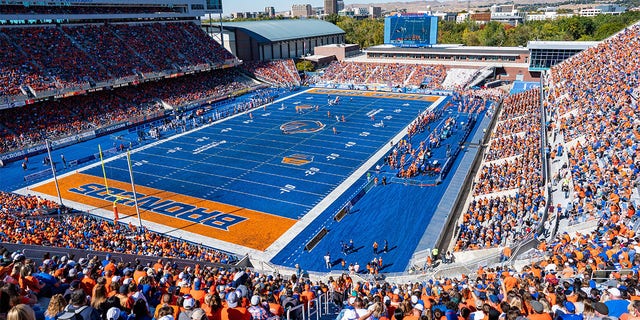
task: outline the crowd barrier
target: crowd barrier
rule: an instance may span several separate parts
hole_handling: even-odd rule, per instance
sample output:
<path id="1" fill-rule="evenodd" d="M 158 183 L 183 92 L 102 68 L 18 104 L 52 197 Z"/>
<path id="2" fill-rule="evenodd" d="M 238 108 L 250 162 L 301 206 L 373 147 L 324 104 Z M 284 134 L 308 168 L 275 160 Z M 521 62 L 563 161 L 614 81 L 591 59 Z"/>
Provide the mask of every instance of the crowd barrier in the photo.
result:
<path id="1" fill-rule="evenodd" d="M 136 255 L 113 252 L 105 252 L 81 249 L 63 248 L 21 244 L 10 243 L 2 242 L 0 246 L 12 252 L 20 250 L 27 258 L 32 260 L 41 265 L 44 255 L 54 256 L 55 255 L 59 257 L 64 256 L 76 259 L 83 258 L 91 259 L 94 255 L 102 259 L 108 254 L 115 259 L 124 262 L 132 262 L 137 259 L 143 265 L 156 263 L 159 257 Z M 166 262 L 176 265 L 181 268 L 194 265 L 194 261 L 189 259 L 167 258 L 161 258 Z M 225 267 L 229 269 L 237 266 L 237 264 L 219 264 L 207 262 L 198 262 L 204 266 Z"/>
<path id="2" fill-rule="evenodd" d="M 300 304 L 292 308 L 288 308 L 286 311 L 286 319 L 289 320 L 313 320 L 311 319 L 319 320 L 325 315 L 329 314 L 330 293 L 326 292 L 311 300 L 306 304 Z M 293 316 L 300 311 L 302 317 L 301 319 Z M 280 319 L 277 317 L 272 317 L 273 320 Z"/>

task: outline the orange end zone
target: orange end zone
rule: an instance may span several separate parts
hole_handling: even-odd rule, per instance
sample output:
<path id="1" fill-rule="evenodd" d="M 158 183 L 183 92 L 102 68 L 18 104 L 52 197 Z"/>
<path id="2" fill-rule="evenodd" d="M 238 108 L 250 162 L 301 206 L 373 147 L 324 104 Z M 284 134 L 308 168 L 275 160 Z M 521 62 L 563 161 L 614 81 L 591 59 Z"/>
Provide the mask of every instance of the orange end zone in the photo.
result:
<path id="1" fill-rule="evenodd" d="M 318 88 L 314 88 L 307 91 L 307 93 L 318 94 L 330 94 L 348 96 L 362 96 L 376 98 L 400 99 L 407 100 L 415 100 L 431 102 L 436 102 L 440 97 L 438 96 L 426 95 L 403 93 L 398 93 L 378 91 L 362 91 L 346 90 L 338 89 Z"/>
<path id="2" fill-rule="evenodd" d="M 221 203 L 152 188 L 136 185 L 136 189 L 141 218 L 145 220 L 196 234 L 263 251 L 267 248 L 297 221 L 290 219 Z M 80 173 L 76 173 L 58 180 L 62 198 L 68 200 L 111 211 L 117 193 L 126 199 L 120 199 L 117 206 L 120 217 L 136 215 L 134 203 L 129 199 L 133 198 L 130 184 L 108 179 L 110 196 L 106 191 L 103 178 Z M 32 188 L 33 191 L 57 197 L 54 181 Z"/>

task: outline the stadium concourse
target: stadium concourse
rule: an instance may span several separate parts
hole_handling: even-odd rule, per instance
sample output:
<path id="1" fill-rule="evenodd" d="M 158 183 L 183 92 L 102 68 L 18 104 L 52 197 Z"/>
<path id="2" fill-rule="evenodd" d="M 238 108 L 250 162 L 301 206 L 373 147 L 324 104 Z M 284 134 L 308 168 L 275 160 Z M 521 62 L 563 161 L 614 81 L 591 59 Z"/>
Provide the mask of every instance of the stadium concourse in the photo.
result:
<path id="1" fill-rule="evenodd" d="M 395 280 L 361 276 L 379 271 L 370 263 L 360 271 L 351 266 L 341 275 L 313 274 L 313 281 L 297 266 L 284 274 L 207 263 L 229 263 L 239 258 L 221 251 L 200 246 L 125 224 L 86 215 L 50 215 L 59 209 L 53 200 L 4 192 L 0 194 L 0 213 L 3 225 L 0 236 L 6 242 L 88 250 L 89 257 L 28 256 L 30 251 L 2 253 L 0 314 L 9 319 L 66 319 L 76 309 L 84 320 L 111 319 L 230 319 L 307 318 L 308 312 L 320 312 L 320 295 L 345 306 L 338 319 L 512 319 L 635 319 L 640 316 L 638 269 L 640 262 L 636 214 L 639 134 L 637 124 L 640 53 L 640 25 L 636 24 L 552 68 L 543 78 L 544 87 L 506 96 L 497 114 L 494 127 L 450 245 L 424 258 L 424 269 Z M 250 87 L 253 82 L 233 69 L 193 75 L 171 79 L 165 84 L 141 84 L 138 91 L 125 88 L 108 98 L 99 94 L 32 104 L 33 112 L 10 118 L 16 110 L 1 111 L 3 135 L 17 142 L 5 145 L 5 151 L 15 151 L 40 143 L 49 136 L 64 137 L 79 130 L 98 129 L 130 117 L 129 108 L 136 107 L 151 113 L 159 111 L 148 103 L 160 97 L 181 105 Z M 8 78 L 3 78 L 6 95 L 19 95 L 28 86 L 37 93 L 128 74 L 105 61 L 99 70 L 90 68 L 85 56 L 105 49 L 74 51 L 67 42 L 47 37 L 63 32 L 81 42 L 83 35 L 98 36 L 89 28 L 75 33 L 64 28 L 48 33 L 33 27 L 34 38 L 49 44 L 45 53 L 25 45 L 17 53 Z M 137 43 L 131 26 L 104 26 L 130 42 L 144 62 L 134 68 L 202 64 L 185 43 L 172 43 L 178 38 L 159 38 L 151 44 Z M 332 70 L 323 81 L 341 83 L 347 79 L 386 79 L 376 73 L 398 76 L 391 83 L 409 83 L 410 75 L 401 64 L 353 65 Z M 487 112 L 477 98 L 501 98 L 499 92 L 462 90 L 455 94 L 460 112 Z M 249 101 L 232 101 L 226 115 L 216 114 L 215 120 L 240 113 L 273 100 L 270 91 L 257 91 Z M 478 262 L 461 264 L 469 250 L 487 256 L 490 249 L 501 250 L 503 263 L 478 266 Z M 287 63 L 266 65 L 260 77 L 290 85 Z M 122 263 L 106 255 L 111 252 L 158 256 L 157 264 Z M 535 244 L 534 254 L 517 263 L 511 252 L 523 241 Z M 170 43 L 182 53 L 166 55 L 167 59 L 153 59 L 155 43 Z M 200 32 L 181 24 L 166 26 L 147 25 L 138 31 Z M 214 76 L 208 73 L 221 72 L 238 82 L 225 89 L 229 82 L 212 82 L 194 90 L 192 86 Z M 23 158 L 0 169 L 4 179 L 6 170 L 19 171 L 44 157 Z M 436 276 L 454 256 L 463 271 L 452 276 Z M 13 45 L 27 32 L 2 29 L 1 40 Z M 166 260 L 177 257 L 193 260 L 193 265 L 180 268 Z M 429 70 L 424 76 L 436 80 L 434 89 L 441 85 L 443 74 Z M 88 98 L 101 106 L 88 115 L 82 106 Z M 396 139 L 397 152 L 420 152 Z M 398 170 L 395 154 L 381 170 Z M 168 135 L 187 123 L 179 121 L 165 128 Z M 63 112 L 44 112 L 49 105 L 56 105 Z M 372 251 L 388 249 L 382 240 Z M 214 41 L 204 40 L 203 46 L 215 47 Z M 432 115 L 424 112 L 423 119 L 427 124 Z M 41 69 L 53 61 L 50 71 Z M 32 139 L 23 144 L 20 137 Z"/>

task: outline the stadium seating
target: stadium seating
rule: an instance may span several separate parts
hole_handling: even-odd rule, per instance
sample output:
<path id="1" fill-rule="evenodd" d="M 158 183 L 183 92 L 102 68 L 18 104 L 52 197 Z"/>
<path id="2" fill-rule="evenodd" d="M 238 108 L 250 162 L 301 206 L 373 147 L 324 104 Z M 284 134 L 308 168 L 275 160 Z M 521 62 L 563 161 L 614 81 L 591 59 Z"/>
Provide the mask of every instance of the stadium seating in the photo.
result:
<path id="1" fill-rule="evenodd" d="M 276 60 L 261 62 L 248 62 L 243 64 L 243 69 L 260 79 L 279 86 L 293 86 L 301 84 L 301 80 L 293 60 L 289 59 L 285 60 Z"/>
<path id="2" fill-rule="evenodd" d="M 55 86 L 59 88 L 72 87 L 88 84 L 89 80 L 100 81 L 107 78 L 104 68 L 91 59 L 86 53 L 76 46 L 58 27 L 6 28 L 1 30 L 17 50 L 30 59 L 33 64 L 38 66 L 38 70 L 31 70 L 47 76 L 49 81 L 55 81 Z M 42 90 L 42 86 L 51 87 L 51 83 L 36 83 L 35 91 Z M 3 57 L 3 65 L 15 65 L 15 61 L 7 60 Z"/>
<path id="3" fill-rule="evenodd" d="M 520 317 L 532 319 L 537 318 L 594 317 L 613 316 L 624 319 L 637 313 L 633 297 L 639 294 L 634 279 L 621 271 L 609 270 L 612 280 L 604 284 L 590 280 L 597 275 L 592 271 L 612 268 L 616 264 L 626 267 L 633 265 L 638 243 L 631 230 L 623 228 L 607 219 L 602 226 L 619 226 L 578 236 L 562 235 L 548 243 L 542 242 L 537 249 L 549 256 L 526 264 L 520 272 L 506 266 L 478 267 L 469 274 L 457 277 L 437 278 L 421 276 L 422 281 L 400 281 L 392 283 L 384 281 L 361 280 L 351 272 L 337 277 L 322 277 L 320 281 L 301 278 L 299 271 L 294 270 L 276 275 L 244 269 L 212 267 L 198 263 L 204 259 L 195 258 L 192 266 L 179 267 L 162 259 L 147 265 L 127 261 L 121 262 L 109 257 L 88 257 L 46 256 L 34 266 L 21 252 L 3 252 L 3 262 L 15 266 L 0 271 L 7 282 L 25 291 L 7 289 L 9 298 L 16 298 L 38 310 L 46 309 L 45 316 L 59 313 L 75 295 L 91 296 L 90 305 L 99 314 L 118 312 L 160 319 L 167 313 L 173 318 L 177 315 L 202 314 L 202 319 L 214 319 L 228 312 L 244 312 L 280 318 L 284 316 L 284 307 L 290 304 L 314 308 L 318 306 L 310 303 L 316 296 L 328 293 L 335 303 L 346 306 L 337 319 L 346 319 L 353 307 L 384 318 L 421 316 L 444 319 L 444 314 L 464 318 L 469 316 L 498 318 L 502 313 L 511 320 Z M 220 261 L 226 257 L 222 253 L 200 252 L 195 248 L 149 236 L 142 247 L 159 252 L 166 247 L 178 248 Z M 72 232 L 80 223 L 84 234 L 99 237 L 98 229 L 111 227 L 110 223 L 78 216 L 66 218 Z M 132 243 L 143 240 L 124 229 L 115 229 L 114 241 L 129 252 Z M 39 297 L 52 297 L 46 306 L 38 305 Z M 27 223 L 26 228 L 43 227 L 39 221 Z M 136 301 L 145 301 L 148 307 L 138 308 Z M 132 240 L 122 238 L 121 234 L 129 234 Z M 600 237 L 613 240 L 600 241 Z"/>
<path id="4" fill-rule="evenodd" d="M 54 202 L 34 196 L 22 196 L 17 194 L 0 191 L 0 213 L 6 217 L 19 217 L 21 218 L 33 216 L 38 216 L 46 213 L 50 210 L 56 209 L 60 206 Z"/>
<path id="5" fill-rule="evenodd" d="M 142 7 L 134 7 L 112 6 L 108 7 L 98 6 L 82 6 L 78 5 L 70 6 L 44 6 L 32 5 L 28 6 L 18 5 L 8 5 L 2 4 L 0 8 L 3 14 L 18 14 L 22 15 L 27 14 L 140 14 L 144 13 L 148 14 L 159 13 L 172 13 L 177 12 L 178 8 L 164 7 L 150 7 L 146 6 Z"/>
<path id="6" fill-rule="evenodd" d="M 195 265 L 181 269 L 160 260 L 153 266 L 96 259 L 49 257 L 38 263 L 25 259 L 24 253 L 4 252 L 0 274 L 4 282 L 2 308 L 9 319 L 26 306 L 8 301 L 22 302 L 38 309 L 36 298 L 67 293 L 70 299 L 91 297 L 91 305 L 102 318 L 118 319 L 109 308 L 114 306 L 135 318 L 171 320 L 179 315 L 196 320 L 227 319 L 230 308 L 263 320 L 272 315 L 283 317 L 282 306 L 306 304 L 314 291 L 317 295 L 330 291 L 337 304 L 348 303 L 338 320 L 359 318 L 396 319 L 527 319 L 544 320 L 611 319 L 637 319 L 640 315 L 638 275 L 640 240 L 636 233 L 636 178 L 640 164 L 635 160 L 640 134 L 637 128 L 637 102 L 629 95 L 639 84 L 640 25 L 636 25 L 552 68 L 545 110 L 549 116 L 547 125 L 553 146 L 566 146 L 573 190 L 573 210 L 599 218 L 597 229 L 583 234 L 559 232 L 555 238 L 539 241 L 537 258 L 525 261 L 520 272 L 506 265 L 465 267 L 471 274 L 436 278 L 425 275 L 393 283 L 356 278 L 353 274 L 317 281 L 296 277 L 200 266 L 199 261 L 223 262 L 233 258 L 224 253 L 175 240 L 86 216 L 34 217 L 57 205 L 37 198 L 0 193 L 0 215 L 4 219 L 0 239 L 17 243 L 193 259 Z M 455 239 L 455 251 L 511 245 L 533 234 L 541 222 L 547 207 L 541 174 L 543 153 L 540 136 L 542 129 L 539 100 L 540 88 L 506 97 L 474 184 Z M 46 131 L 78 130 L 126 117 L 138 107 L 159 98 L 176 105 L 243 87 L 242 80 L 223 89 L 219 87 L 235 77 L 226 73 L 220 75 L 205 73 L 172 81 L 125 88 L 112 97 L 94 94 L 1 113 L 1 133 L 36 140 Z M 320 81 L 348 83 L 372 83 L 389 77 L 392 85 L 420 84 L 429 77 L 436 86 L 443 80 L 437 69 L 410 71 L 400 64 L 368 65 L 334 63 Z M 52 319 L 70 302 L 55 296 L 44 314 Z M 171 64 L 202 62 L 187 53 L 168 56 Z M 262 76 L 286 82 L 276 66 Z M 7 78 L 3 81 L 6 92 L 22 82 Z M 493 91 L 480 91 L 477 96 L 500 97 Z M 71 76 L 84 67 L 78 66 L 65 71 Z M 95 114 L 74 106 L 89 105 Z M 479 106 L 472 103 L 465 112 L 472 112 Z M 14 69 L 18 74 L 30 68 Z M 96 44 L 94 54 L 103 50 Z M 168 294 L 163 302 L 159 301 L 162 294 Z M 596 270 L 605 275 L 599 280 Z M 150 311 L 157 306 L 159 315 Z M 13 146 L 21 144 L 13 137 Z M 167 44 L 172 40 L 158 37 Z M 9 38 L 20 37 L 10 32 Z"/>
<path id="7" fill-rule="evenodd" d="M 444 67 L 432 65 L 387 63 L 365 63 L 355 62 L 333 61 L 327 68 L 322 76 L 312 80 L 316 83 L 343 84 L 351 84 L 355 85 L 364 84 L 378 84 L 387 85 L 393 87 L 408 87 L 412 86 L 417 87 L 422 85 L 426 80 L 428 88 L 435 89 L 439 89 L 446 76 L 446 71 Z"/>
<path id="8" fill-rule="evenodd" d="M 90 56 L 95 57 L 97 61 L 104 65 L 106 69 L 113 78 L 119 78 L 133 75 L 135 70 L 146 73 L 152 70 L 150 66 L 130 49 L 127 44 L 111 34 L 108 27 L 104 25 L 87 25 L 82 27 L 62 27 L 63 31 L 74 39 Z"/>
<path id="9" fill-rule="evenodd" d="M 232 92 L 247 88 L 252 84 L 246 78 L 240 77 L 237 71 L 227 69 L 225 70 L 216 70 L 178 78 L 146 83 L 136 86 L 120 88 L 112 91 L 102 91 L 88 95 L 38 103 L 19 108 L 8 109 L 0 111 L 0 129 L 7 128 L 0 131 L 0 153 L 4 153 L 44 142 L 45 138 L 54 140 L 73 134 L 131 120 L 135 117 L 143 117 L 156 114 L 164 108 L 158 103 L 160 100 L 172 106 L 177 107 L 207 98 L 226 96 Z"/>
<path id="10" fill-rule="evenodd" d="M 0 234 L 0 241 L 27 244 L 41 245 L 64 248 L 75 248 L 107 252 L 117 252 L 133 254 L 181 258 L 212 262 L 228 262 L 237 258 L 221 252 L 149 232 L 142 234 L 133 225 L 118 224 L 86 215 L 56 215 L 46 216 L 50 211 L 58 208 L 58 204 L 33 196 L 24 196 L 0 191 L 0 215 L 3 221 L 3 228 Z M 25 233 L 25 229 L 32 231 Z M 27 219 L 36 217 L 38 219 Z"/>
<path id="11" fill-rule="evenodd" d="M 492 134 L 490 144 L 473 185 L 473 190 L 467 210 L 463 215 L 454 249 L 456 251 L 509 245 L 531 235 L 540 223 L 542 216 L 539 211 L 544 212 L 545 206 L 541 172 L 542 168 L 540 146 L 540 136 L 539 89 L 511 96 L 505 99 L 496 129 Z"/>
<path id="12" fill-rule="evenodd" d="M 234 57 L 209 37 L 194 23 L 147 23 L 145 24 L 120 24 L 114 25 L 94 24 L 67 26 L 27 27 L 3 28 L 0 32 L 0 44 L 10 49 L 8 54 L 1 56 L 0 97 L 10 95 L 21 95 L 21 86 L 29 86 L 37 93 L 53 89 L 76 88 L 86 88 L 90 85 L 125 77 L 139 77 L 148 73 L 173 72 L 192 69 L 199 66 L 217 66 Z"/>
<path id="13" fill-rule="evenodd" d="M 634 191 L 634 179 L 638 172 L 637 148 L 640 137 L 637 127 L 637 101 L 633 102 L 631 94 L 640 84 L 638 69 L 640 56 L 638 53 L 640 25 L 636 24 L 598 46 L 588 49 L 551 69 L 548 107 L 550 116 L 550 128 L 557 137 L 557 143 L 564 143 L 568 152 L 568 165 L 573 186 L 571 211 L 574 216 L 613 216 L 634 215 L 638 195 Z"/>
<path id="14" fill-rule="evenodd" d="M 29 85 L 38 90 L 45 90 L 55 88 L 55 84 L 52 79 L 48 79 L 39 71 L 39 67 L 34 64 L 21 52 L 11 44 L 12 42 L 0 32 L 0 45 L 7 50 L 3 50 L 2 61 L 0 65 L 0 97 L 7 95 L 18 95 L 22 94 L 20 87 L 23 85 Z"/>

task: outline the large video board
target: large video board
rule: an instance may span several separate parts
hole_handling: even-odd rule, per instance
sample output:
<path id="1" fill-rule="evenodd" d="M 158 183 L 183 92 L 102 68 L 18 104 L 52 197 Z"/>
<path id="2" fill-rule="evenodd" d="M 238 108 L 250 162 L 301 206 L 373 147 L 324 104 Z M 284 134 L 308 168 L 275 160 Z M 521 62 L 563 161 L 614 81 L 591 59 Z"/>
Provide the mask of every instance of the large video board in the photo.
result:
<path id="1" fill-rule="evenodd" d="M 433 45 L 437 43 L 437 17 L 424 14 L 413 14 L 403 15 L 400 14 L 396 15 L 385 17 L 384 43 L 402 47 L 421 47 Z"/>

